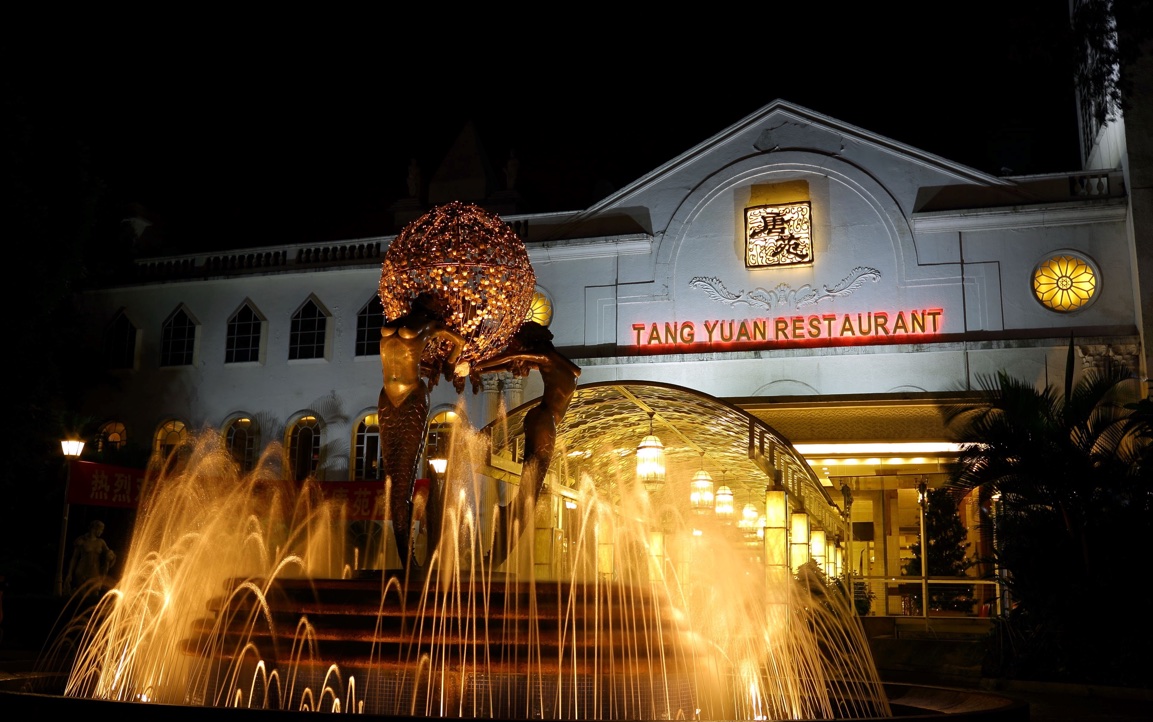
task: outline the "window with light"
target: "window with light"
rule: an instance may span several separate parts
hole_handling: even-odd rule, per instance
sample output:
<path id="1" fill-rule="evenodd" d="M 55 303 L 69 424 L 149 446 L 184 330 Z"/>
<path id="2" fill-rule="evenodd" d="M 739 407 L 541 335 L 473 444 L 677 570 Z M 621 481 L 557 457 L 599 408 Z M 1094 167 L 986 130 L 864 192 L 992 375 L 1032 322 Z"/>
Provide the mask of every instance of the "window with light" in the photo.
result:
<path id="1" fill-rule="evenodd" d="M 534 293 L 525 320 L 534 322 L 546 327 L 550 325 L 553 315 L 553 306 L 551 301 L 545 293 L 538 289 Z"/>
<path id="2" fill-rule="evenodd" d="M 302 481 L 315 474 L 319 466 L 321 447 L 321 427 L 319 419 L 315 416 L 306 415 L 299 418 L 291 427 L 288 433 L 288 454 L 293 477 L 297 481 Z"/>
<path id="3" fill-rule="evenodd" d="M 248 472 L 255 468 L 259 438 L 259 428 L 257 423 L 249 417 L 239 417 L 228 424 L 225 435 L 225 441 L 228 450 L 242 472 Z"/>
<path id="4" fill-rule="evenodd" d="M 1069 252 L 1063 252 L 1048 257 L 1038 264 L 1034 270 L 1032 279 L 1034 297 L 1045 307 L 1056 312 L 1067 313 L 1082 309 L 1096 298 L 1099 285 L 1099 276 L 1095 267 L 1088 259 Z"/>
<path id="5" fill-rule="evenodd" d="M 110 421 L 102 424 L 95 438 L 97 454 L 102 454 L 114 451 L 121 448 L 126 444 L 127 438 L 126 427 L 122 422 L 116 421 Z"/>
<path id="6" fill-rule="evenodd" d="M 378 416 L 375 412 L 364 416 L 357 426 L 354 444 L 355 454 L 353 461 L 353 480 L 377 480 L 382 478 L 380 435 Z"/>
<path id="7" fill-rule="evenodd" d="M 188 439 L 188 433 L 186 425 L 181 420 L 171 419 L 164 422 L 158 427 L 154 437 L 153 451 L 154 457 L 164 463 L 170 471 L 175 462 L 178 452 Z"/>

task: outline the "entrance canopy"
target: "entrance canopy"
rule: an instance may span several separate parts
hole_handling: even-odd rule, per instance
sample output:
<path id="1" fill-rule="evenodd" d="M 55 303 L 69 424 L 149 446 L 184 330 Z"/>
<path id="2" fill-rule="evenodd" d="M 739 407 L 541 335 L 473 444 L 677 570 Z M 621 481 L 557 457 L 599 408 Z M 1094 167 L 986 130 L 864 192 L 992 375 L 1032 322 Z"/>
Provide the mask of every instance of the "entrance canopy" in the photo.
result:
<path id="1" fill-rule="evenodd" d="M 601 488 L 611 492 L 615 488 L 636 483 L 636 446 L 651 432 L 664 444 L 666 480 L 651 493 L 664 494 L 666 503 L 690 505 L 690 480 L 702 468 L 712 476 L 715 490 L 723 485 L 732 488 L 736 515 L 749 503 L 762 515 L 766 489 L 777 483 L 787 488 L 793 509 L 806 511 L 815 523 L 831 532 L 843 528 L 842 512 L 811 469 L 789 441 L 763 421 L 733 405 L 703 393 L 674 385 L 641 381 L 597 382 L 578 387 L 557 433 L 556 449 L 549 476 L 552 487 L 573 487 L 585 473 Z M 523 433 L 523 416 L 539 402 L 535 399 L 509 412 L 506 423 L 492 425 L 493 466 L 507 470 L 500 477 L 512 481 L 519 470 L 514 463 Z"/>

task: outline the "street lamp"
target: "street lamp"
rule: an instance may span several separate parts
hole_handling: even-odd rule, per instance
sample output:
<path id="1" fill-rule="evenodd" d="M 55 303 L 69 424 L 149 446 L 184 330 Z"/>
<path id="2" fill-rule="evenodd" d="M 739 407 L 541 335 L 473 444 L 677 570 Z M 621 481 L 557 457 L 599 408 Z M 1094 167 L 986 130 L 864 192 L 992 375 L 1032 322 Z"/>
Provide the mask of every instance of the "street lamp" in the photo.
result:
<path id="1" fill-rule="evenodd" d="M 57 597 L 63 595 L 63 569 L 70 507 L 68 502 L 70 488 L 71 468 L 74 461 L 79 458 L 86 442 L 78 439 L 63 439 L 61 443 L 62 452 L 65 459 L 66 472 L 58 555 L 54 584 L 54 592 Z"/>

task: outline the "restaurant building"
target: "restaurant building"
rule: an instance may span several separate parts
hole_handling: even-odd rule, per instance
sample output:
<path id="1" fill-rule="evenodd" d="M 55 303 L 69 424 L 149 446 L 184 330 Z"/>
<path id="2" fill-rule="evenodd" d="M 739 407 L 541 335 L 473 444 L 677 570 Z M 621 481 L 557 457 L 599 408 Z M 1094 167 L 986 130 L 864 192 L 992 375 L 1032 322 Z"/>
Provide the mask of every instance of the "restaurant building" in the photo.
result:
<path id="1" fill-rule="evenodd" d="M 668 470 L 664 490 L 691 504 L 693 476 L 706 470 L 716 493 L 726 486 L 735 522 L 764 530 L 768 488 L 782 490 L 805 526 L 790 528 L 794 562 L 815 554 L 830 574 L 852 573 L 862 612 L 877 615 L 997 613 L 998 592 L 979 564 L 955 579 L 925 579 L 915 560 L 929 491 L 942 485 L 955 449 L 941 420 L 940 405 L 973 398 L 983 379 L 1000 371 L 1041 385 L 1061 383 L 1071 342 L 1077 373 L 1114 361 L 1148 376 L 1151 300 L 1149 170 L 1131 168 L 1123 121 L 1088 132 L 1084 166 L 1068 173 L 998 178 L 784 101 L 776 100 L 584 210 L 520 215 L 513 181 L 496 182 L 478 165 L 445 162 L 444 168 L 479 168 L 470 175 L 436 175 L 393 208 L 398 226 L 455 199 L 497 212 L 523 239 L 537 279 L 531 316 L 549 327 L 555 347 L 581 367 L 578 392 L 561 427 L 550 481 L 556 513 L 538 538 L 540 564 L 559 563 L 547 550 L 562 547 L 567 491 L 578 473 L 622 474 L 607 458 L 629 459 L 646 435 L 662 438 Z M 129 274 L 84 291 L 89 348 L 101 348 L 114 384 L 91 391 L 86 411 L 103 422 L 94 449 L 128 443 L 147 445 L 159 459 L 204 426 L 218 431 L 241 464 L 250 467 L 267 443 L 284 443 L 294 474 L 334 484 L 374 481 L 380 463 L 375 408 L 382 381 L 378 344 L 382 315 L 377 290 L 384 255 L 395 236 L 137 260 Z M 508 411 L 485 468 L 496 499 L 518 478 L 518 423 L 543 390 L 534 371 L 524 378 L 489 373 L 476 394 L 442 382 L 434 390 L 426 458 L 443 455 L 453 429 L 481 429 Z M 957 505 L 973 558 L 988 551 L 990 502 L 973 497 Z M 932 610 L 922 603 L 930 584 L 964 591 L 965 603 Z M 451 154 L 477 147 L 470 126 Z"/>

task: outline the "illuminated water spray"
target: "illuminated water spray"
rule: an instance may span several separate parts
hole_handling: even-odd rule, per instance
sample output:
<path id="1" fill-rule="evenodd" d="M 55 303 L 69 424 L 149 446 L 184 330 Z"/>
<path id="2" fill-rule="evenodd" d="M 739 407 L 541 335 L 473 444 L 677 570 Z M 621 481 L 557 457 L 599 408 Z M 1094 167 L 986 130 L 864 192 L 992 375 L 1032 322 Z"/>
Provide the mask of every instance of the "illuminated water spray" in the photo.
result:
<path id="1" fill-rule="evenodd" d="M 757 541 L 738 525 L 694 512 L 688 502 L 691 468 L 681 477 L 673 469 L 660 487 L 646 488 L 607 439 L 623 433 L 607 421 L 597 429 L 614 464 L 588 465 L 555 443 L 573 392 L 563 381 L 580 373 L 531 327 L 522 326 L 535 283 L 523 245 L 505 224 L 475 207 L 450 204 L 417 221 L 400 235 L 386 256 L 381 285 L 387 332 L 406 343 L 383 344 L 382 441 L 387 462 L 380 519 L 391 523 L 404 567 L 372 571 L 364 553 L 348 544 L 348 523 L 315 482 L 290 483 L 280 448 L 271 446 L 254 472 L 240 475 L 214 433 L 196 439 L 180 471 L 151 480 L 119 585 L 102 599 L 88 625 L 68 638 L 75 651 L 67 695 L 125 701 L 450 718 L 520 719 L 713 720 L 865 718 L 889 715 L 889 707 L 848 599 L 819 572 L 796 577 L 780 544 Z M 428 389 L 441 377 L 463 384 L 496 366 L 516 375 L 536 368 L 545 379 L 546 395 L 506 425 L 501 419 L 485 431 L 458 430 L 443 481 L 421 489 L 412 483 L 426 425 Z M 435 529 L 426 555 L 410 555 L 412 528 Z"/>

